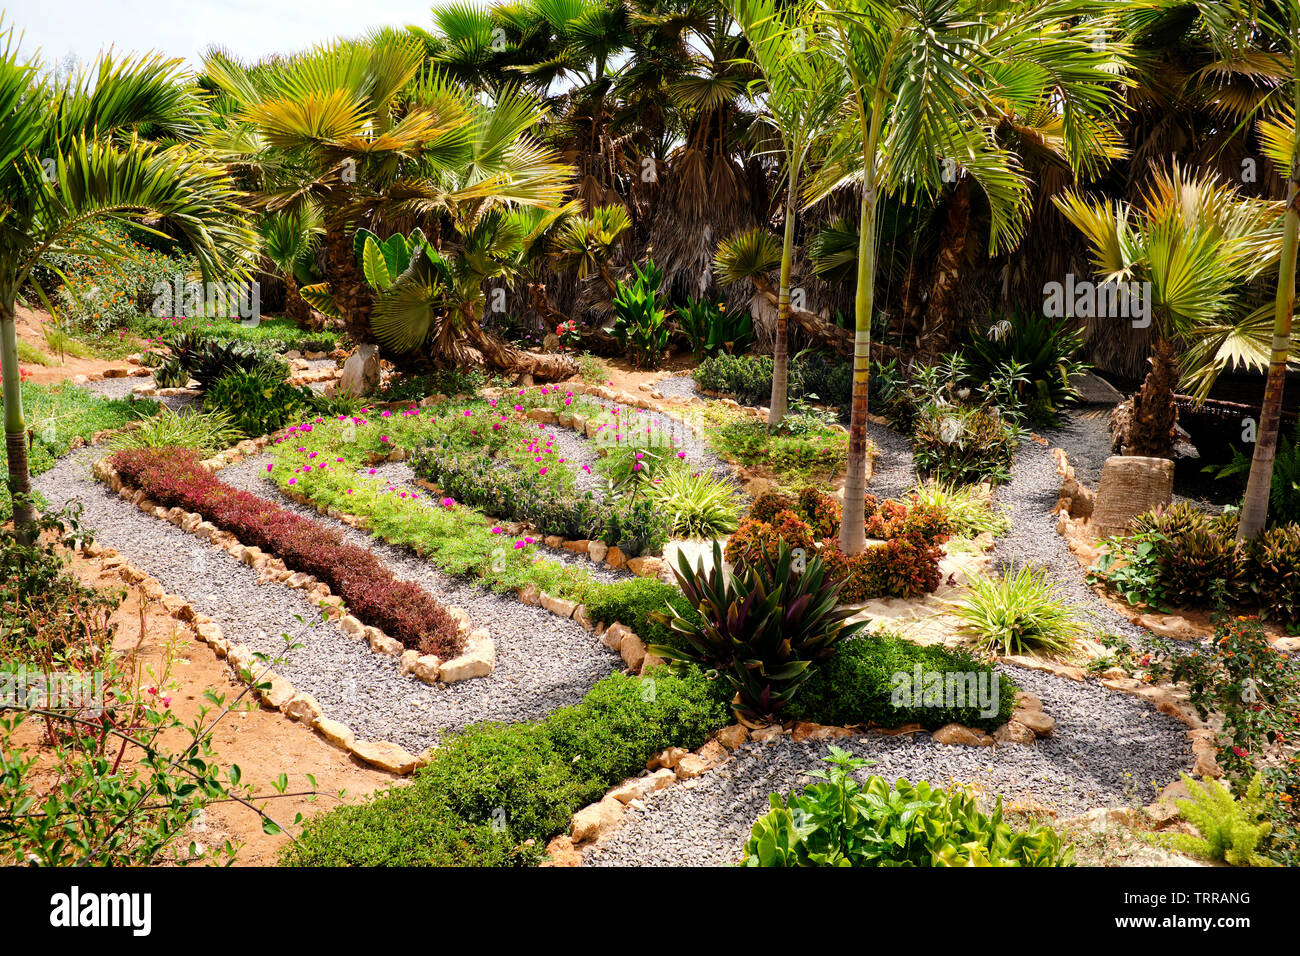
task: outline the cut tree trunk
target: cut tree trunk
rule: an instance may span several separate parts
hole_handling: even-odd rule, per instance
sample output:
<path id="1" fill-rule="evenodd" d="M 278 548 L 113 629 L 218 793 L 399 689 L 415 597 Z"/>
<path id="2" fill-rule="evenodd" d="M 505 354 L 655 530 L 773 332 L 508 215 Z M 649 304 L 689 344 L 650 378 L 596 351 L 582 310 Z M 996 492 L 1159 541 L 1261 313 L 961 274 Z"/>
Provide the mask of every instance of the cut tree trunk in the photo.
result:
<path id="1" fill-rule="evenodd" d="M 519 351 L 483 329 L 477 320 L 470 319 L 465 322 L 469 342 L 481 353 L 485 366 L 506 373 L 520 377 L 527 375 L 532 377 L 534 381 L 560 381 L 578 373 L 576 359 L 560 353 L 549 354 Z"/>
<path id="2" fill-rule="evenodd" d="M 354 252 L 352 237 L 348 232 L 347 223 L 341 220 L 328 223 L 325 237 L 328 286 L 344 322 L 347 332 L 357 344 L 375 342 L 370 328 L 369 317 L 373 302 L 373 295 Z"/>
<path id="3" fill-rule="evenodd" d="M 1174 397 L 1179 375 L 1176 350 L 1172 342 L 1163 338 L 1156 342 L 1151 359 L 1151 367 L 1140 389 L 1133 399 L 1132 421 L 1124 454 L 1160 458 L 1172 457 L 1177 414 Z"/>

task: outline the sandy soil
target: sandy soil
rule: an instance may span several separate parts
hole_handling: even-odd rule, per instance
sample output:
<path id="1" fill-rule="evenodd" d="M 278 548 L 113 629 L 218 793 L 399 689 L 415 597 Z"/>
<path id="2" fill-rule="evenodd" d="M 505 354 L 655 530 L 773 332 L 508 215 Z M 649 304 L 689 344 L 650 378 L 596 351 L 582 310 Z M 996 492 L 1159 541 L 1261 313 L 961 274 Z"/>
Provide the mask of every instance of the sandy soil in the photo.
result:
<path id="1" fill-rule="evenodd" d="M 49 366 L 30 363 L 20 363 L 20 368 L 29 374 L 29 381 L 41 383 L 51 383 L 69 379 L 77 375 L 103 372 L 106 368 L 123 365 L 122 360 L 98 359 L 83 359 L 65 355 L 60 362 L 58 356 L 51 355 L 57 364 Z M 46 354 L 51 354 L 42 333 L 43 323 L 53 320 L 48 312 L 19 305 L 16 309 L 16 319 L 17 335 L 20 341 L 26 341 Z"/>

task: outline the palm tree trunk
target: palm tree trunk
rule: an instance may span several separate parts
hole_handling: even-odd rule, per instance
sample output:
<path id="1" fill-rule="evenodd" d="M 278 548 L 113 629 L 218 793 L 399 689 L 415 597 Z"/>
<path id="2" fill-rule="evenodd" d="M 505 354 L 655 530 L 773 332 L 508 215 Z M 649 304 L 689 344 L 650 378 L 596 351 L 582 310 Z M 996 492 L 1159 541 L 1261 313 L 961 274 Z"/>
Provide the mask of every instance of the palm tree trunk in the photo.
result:
<path id="1" fill-rule="evenodd" d="M 349 334 L 357 345 L 375 341 L 370 329 L 369 320 L 372 297 L 353 248 L 353 242 L 345 220 L 340 218 L 327 223 L 325 238 L 329 288 L 337 304 Z"/>
<path id="2" fill-rule="evenodd" d="M 788 407 L 788 335 L 791 310 L 790 295 L 790 281 L 792 265 L 795 223 L 795 205 L 797 197 L 797 172 L 791 162 L 785 213 L 785 224 L 779 286 L 773 357 L 773 377 L 768 420 L 769 427 L 775 427 L 783 421 Z"/>
<path id="3" fill-rule="evenodd" d="M 862 197 L 855 316 L 854 362 L 847 468 L 839 543 L 840 550 L 847 554 L 858 554 L 865 549 L 865 518 L 867 426 L 871 320 L 874 296 L 876 191 L 873 183 L 869 182 L 864 186 Z"/>
<path id="4" fill-rule="evenodd" d="M 3 379 L 4 419 L 9 491 L 13 502 L 13 518 L 17 539 L 20 544 L 31 544 L 35 539 L 36 512 L 32 501 L 28 459 L 27 430 L 22 401 L 20 375 L 17 351 L 16 324 L 13 300 L 8 295 L 0 303 L 0 373 Z"/>
<path id="5" fill-rule="evenodd" d="M 283 279 L 285 286 L 285 312 L 298 328 L 305 330 L 312 330 L 314 326 L 311 306 L 301 296 L 295 275 L 290 271 L 284 274 Z"/>
<path id="6" fill-rule="evenodd" d="M 1249 476 L 1238 527 L 1238 541 L 1250 540 L 1262 532 L 1266 523 L 1280 422 L 1280 415 L 1294 314 L 1297 250 L 1300 237 L 1300 142 L 1294 149 L 1289 180 L 1283 239 L 1276 296 L 1272 347 L 1266 386 Z M 1293 40 L 1293 94 L 1300 107 L 1300 42 Z"/>
<path id="7" fill-rule="evenodd" d="M 1176 348 L 1167 338 L 1161 337 L 1155 344 L 1151 361 L 1152 365 L 1140 389 L 1133 399 L 1133 415 L 1126 452 L 1131 455 L 1167 458 L 1172 456 L 1176 411 L 1173 398 L 1179 377 Z"/>
<path id="8" fill-rule="evenodd" d="M 918 343 L 921 350 L 933 353 L 943 352 L 951 345 L 955 329 L 956 295 L 958 278 L 966 255 L 966 246 L 971 207 L 971 178 L 963 172 L 946 204 L 946 217 L 925 314 L 925 319 Z"/>

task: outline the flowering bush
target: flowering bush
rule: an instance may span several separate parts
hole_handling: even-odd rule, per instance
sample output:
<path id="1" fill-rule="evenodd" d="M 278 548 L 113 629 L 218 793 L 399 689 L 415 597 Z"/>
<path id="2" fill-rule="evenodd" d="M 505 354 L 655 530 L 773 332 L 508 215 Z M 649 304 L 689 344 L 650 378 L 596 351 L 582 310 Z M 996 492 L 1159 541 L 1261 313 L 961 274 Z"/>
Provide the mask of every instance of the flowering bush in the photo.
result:
<path id="1" fill-rule="evenodd" d="M 941 509 L 919 504 L 908 505 L 891 500 L 880 503 L 869 495 L 867 499 L 866 534 L 882 541 L 853 556 L 839 552 L 836 536 L 842 511 L 836 500 L 810 487 L 802 490 L 796 498 L 776 492 L 765 492 L 755 500 L 750 513 L 727 543 L 726 558 L 737 565 L 775 557 L 783 541 L 790 548 L 803 548 L 809 558 L 818 553 L 828 564 L 832 579 L 842 584 L 841 599 L 853 603 L 883 595 L 908 597 L 933 591 L 941 581 L 938 565 L 951 526 Z"/>
<path id="2" fill-rule="evenodd" d="M 124 481 L 161 505 L 195 511 L 221 529 L 231 532 L 242 542 L 278 555 L 289 568 L 317 577 L 342 597 L 354 614 L 401 641 L 407 647 L 445 658 L 457 655 L 464 646 L 455 621 L 441 604 L 416 584 L 398 580 L 371 551 L 344 542 L 340 534 L 255 495 L 232 488 L 201 467 L 196 453 L 183 448 L 129 450 L 116 453 L 111 460 Z"/>

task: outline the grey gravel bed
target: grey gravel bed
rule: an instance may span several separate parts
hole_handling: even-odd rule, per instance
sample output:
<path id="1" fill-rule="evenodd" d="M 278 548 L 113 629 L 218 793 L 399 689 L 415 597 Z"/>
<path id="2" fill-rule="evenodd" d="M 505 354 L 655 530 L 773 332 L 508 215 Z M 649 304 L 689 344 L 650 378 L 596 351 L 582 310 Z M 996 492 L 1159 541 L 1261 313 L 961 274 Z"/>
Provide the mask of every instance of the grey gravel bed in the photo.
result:
<path id="1" fill-rule="evenodd" d="M 1079 684 L 1035 672 L 1010 668 L 1015 683 L 1041 697 L 1046 712 L 1056 719 L 1055 734 L 1030 746 L 1012 745 L 983 748 L 936 745 L 928 734 L 892 737 L 874 734 L 839 741 L 794 743 L 787 737 L 766 745 L 746 744 L 728 765 L 650 796 L 642 809 L 628 809 L 621 826 L 604 845 L 586 850 L 585 863 L 597 866 L 715 866 L 739 863 L 754 820 L 767 812 L 769 793 L 789 794 L 811 782 L 806 773 L 820 766 L 832 743 L 876 763 L 858 773 L 859 779 L 874 774 L 890 779 L 927 780 L 936 785 L 971 784 L 981 789 L 986 798 L 1028 799 L 1067 815 L 1100 806 L 1121 807 L 1154 799 L 1153 782 L 1163 787 L 1191 764 L 1191 751 L 1182 725 L 1136 698 L 1089 683 Z"/>
<path id="2" fill-rule="evenodd" d="M 707 400 L 711 398 L 700 391 L 693 375 L 689 373 L 663 378 L 653 383 L 653 387 L 667 398 L 683 398 L 688 399 L 696 397 Z"/>
<path id="3" fill-rule="evenodd" d="M 419 581 L 442 600 L 466 609 L 474 626 L 489 628 L 496 644 L 497 670 L 489 677 L 435 687 L 397 673 L 397 659 L 372 653 L 362 641 L 344 636 L 334 623 L 320 624 L 295 639 L 301 644 L 277 669 L 297 687 L 316 696 L 326 714 L 351 726 L 359 738 L 393 740 L 414 753 L 437 743 L 443 734 L 485 719 L 512 722 L 542 717 L 560 707 L 576 704 L 594 682 L 610 673 L 619 664 L 617 654 L 603 646 L 577 624 L 439 574 L 416 557 L 373 544 L 397 576 Z M 217 621 L 231 640 L 268 653 L 282 652 L 281 633 L 301 628 L 294 615 L 310 621 L 319 616 L 302 594 L 281 584 L 257 585 L 257 572 L 166 522 L 143 514 L 92 479 L 89 468 L 102 449 L 87 448 L 68 456 L 33 482 L 52 504 L 78 498 L 83 503 L 85 524 L 96 530 L 99 543 L 117 548 L 129 561 L 160 580 L 165 590 L 182 596 Z M 222 479 L 243 485 L 256 484 L 251 464 L 223 470 Z M 330 522 L 356 543 L 371 544 L 367 536 Z"/>
<path id="4" fill-rule="evenodd" d="M 153 380 L 140 377 L 124 377 L 85 382 L 77 386 L 106 399 L 119 399 L 132 397 L 135 386 L 144 383 L 153 384 Z M 151 396 L 150 399 L 176 412 L 198 409 L 201 405 L 201 397 L 193 395 L 169 395 L 165 396 Z"/>

